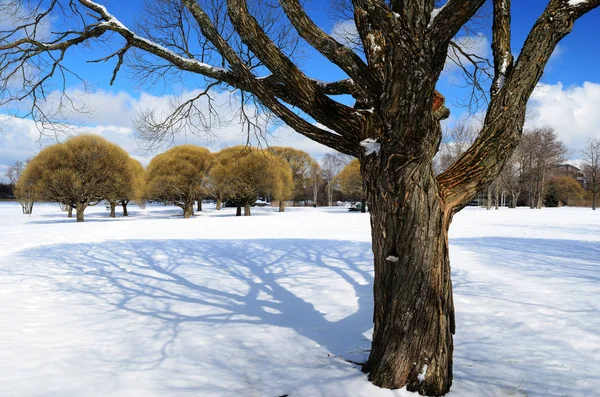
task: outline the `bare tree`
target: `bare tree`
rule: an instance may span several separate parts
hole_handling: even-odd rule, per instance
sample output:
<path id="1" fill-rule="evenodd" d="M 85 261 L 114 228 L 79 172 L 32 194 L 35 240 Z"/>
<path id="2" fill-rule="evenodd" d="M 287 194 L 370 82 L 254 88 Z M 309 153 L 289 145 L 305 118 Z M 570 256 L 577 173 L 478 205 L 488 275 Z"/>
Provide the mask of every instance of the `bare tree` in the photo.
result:
<path id="1" fill-rule="evenodd" d="M 311 166 L 310 175 L 310 180 L 309 178 L 312 194 L 313 202 L 313 206 L 316 207 L 318 200 L 318 193 L 323 183 L 323 177 L 321 168 L 318 162 L 315 161 Z"/>
<path id="2" fill-rule="evenodd" d="M 8 180 L 13 189 L 19 179 L 24 169 L 26 164 L 22 162 L 17 160 L 13 165 L 9 166 L 5 173 L 5 176 Z"/>
<path id="3" fill-rule="evenodd" d="M 326 187 L 328 207 L 333 205 L 333 194 L 338 182 L 336 177 L 343 168 L 349 163 L 352 158 L 336 151 L 335 153 L 327 153 L 321 161 L 321 174 L 324 180 Z"/>
<path id="4" fill-rule="evenodd" d="M 500 176 L 501 183 L 503 187 L 508 193 L 510 196 L 509 208 L 516 208 L 518 199 L 523 189 L 525 181 L 525 170 L 527 158 L 527 154 L 525 150 L 523 150 L 523 139 L 511 158 L 506 163 Z"/>
<path id="5" fill-rule="evenodd" d="M 450 128 L 446 130 L 442 137 L 442 142 L 440 145 L 440 149 L 436 156 L 437 163 L 436 166 L 436 170 L 438 174 L 445 170 L 451 165 L 471 146 L 477 135 L 477 131 L 473 124 L 464 121 L 457 123 Z"/>
<path id="6" fill-rule="evenodd" d="M 582 169 L 586 182 L 586 186 L 592 195 L 592 209 L 596 210 L 596 201 L 600 187 L 600 139 L 590 139 L 587 143 L 582 152 L 583 156 L 583 165 Z"/>
<path id="7" fill-rule="evenodd" d="M 453 339 L 455 324 L 450 274 L 447 232 L 453 216 L 495 179 L 519 142 L 525 117 L 526 104 L 556 46 L 571 31 L 576 20 L 600 5 L 600 0 L 549 0 L 524 42 L 516 61 L 511 48 L 511 0 L 493 0 L 492 49 L 493 58 L 492 83 L 484 98 L 487 104 L 480 134 L 467 151 L 440 175 L 435 175 L 432 161 L 441 141 L 440 119 L 449 116 L 442 97 L 435 89 L 452 41 L 482 7 L 486 0 L 449 0 L 437 9 L 435 0 L 351 0 L 351 8 L 360 41 L 362 56 L 332 38 L 311 19 L 299 0 L 158 1 L 169 8 L 176 6 L 194 32 L 178 42 L 161 41 L 160 26 L 149 19 L 146 29 L 131 30 L 99 3 L 91 0 L 51 0 L 35 2 L 13 0 L 2 2 L 2 17 L 23 9 L 22 22 L 0 36 L 1 103 L 30 97 L 30 116 L 43 121 L 48 117 L 41 105 L 52 81 L 70 72 L 63 61 L 72 47 L 85 43 L 122 43 L 100 60 L 115 62 L 113 81 L 130 51 L 150 62 L 148 73 L 154 76 L 166 70 L 201 75 L 207 79 L 204 89 L 214 84 L 243 92 L 240 97 L 262 106 L 298 132 L 328 147 L 359 158 L 371 217 L 374 259 L 374 328 L 371 354 L 363 369 L 375 385 L 390 388 L 404 387 L 427 395 L 442 395 L 451 387 Z M 269 32 L 253 5 L 263 3 L 284 15 L 275 22 L 284 24 L 348 76 L 341 81 L 323 82 L 310 78 Z M 161 138 L 179 129 L 188 120 L 186 111 L 196 100 L 192 98 L 176 106 L 169 116 L 142 117 L 142 128 Z M 212 56 L 200 57 L 186 43 L 206 43 Z M 42 34 L 41 26 L 51 19 L 64 21 L 63 28 Z M 353 107 L 335 99 L 338 94 L 351 95 L 355 100 Z M 211 3 L 222 7 L 223 13 L 212 13 Z M 238 47 L 241 42 L 248 56 L 244 57 Z"/>
<path id="8" fill-rule="evenodd" d="M 524 145 L 523 150 L 527 150 L 528 160 L 527 178 L 529 183 L 530 208 L 542 208 L 545 195 L 545 189 L 556 166 L 565 161 L 565 157 L 567 150 L 563 143 L 559 140 L 552 128 L 547 127 L 533 129 L 525 133 Z"/>

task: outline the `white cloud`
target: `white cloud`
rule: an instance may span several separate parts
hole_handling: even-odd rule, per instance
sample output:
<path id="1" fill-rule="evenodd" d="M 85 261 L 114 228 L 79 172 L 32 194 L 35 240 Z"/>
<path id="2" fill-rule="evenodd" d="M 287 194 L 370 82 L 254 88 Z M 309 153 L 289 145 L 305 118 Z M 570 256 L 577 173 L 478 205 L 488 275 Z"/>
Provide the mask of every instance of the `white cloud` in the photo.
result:
<path id="1" fill-rule="evenodd" d="M 342 44 L 352 47 L 356 46 L 356 44 L 360 42 L 358 31 L 354 20 L 351 19 L 335 23 L 330 33 L 330 35 L 337 41 Z"/>
<path id="2" fill-rule="evenodd" d="M 155 96 L 143 93 L 138 99 L 125 92 L 109 92 L 101 90 L 85 94 L 77 90 L 68 90 L 69 95 L 75 102 L 76 107 L 85 105 L 94 111 L 88 114 L 72 113 L 68 114 L 68 122 L 77 125 L 73 133 L 91 133 L 98 134 L 121 146 L 145 165 L 157 152 L 147 152 L 140 148 L 136 140 L 135 121 L 136 116 L 141 109 L 154 109 L 159 115 L 168 112 L 170 104 L 177 99 L 173 96 Z M 40 132 L 33 121 L 0 114 L 1 131 L 0 136 L 0 178 L 4 173 L 6 168 L 18 160 L 22 161 L 36 154 L 43 147 L 57 142 L 55 139 L 40 139 Z M 219 93 L 213 96 L 222 122 L 216 123 L 210 135 L 200 136 L 182 133 L 175 137 L 173 144 L 190 143 L 206 147 L 213 151 L 217 151 L 224 147 L 246 144 L 247 134 L 243 129 L 236 114 L 240 103 L 231 98 L 228 93 Z M 287 126 L 275 128 L 264 140 L 251 137 L 251 144 L 290 146 L 307 151 L 319 160 L 329 149 L 300 135 Z M 199 92 L 185 92 L 182 98 L 190 98 Z M 200 107 L 205 107 L 207 103 L 202 103 Z"/>
<path id="3" fill-rule="evenodd" d="M 599 83 L 586 82 L 581 86 L 564 87 L 560 82 L 556 84 L 539 84 L 534 91 L 528 105 L 528 119 L 525 128 L 548 125 L 554 128 L 558 136 L 567 147 L 574 152 L 582 149 L 589 138 L 600 138 L 600 88 Z"/>

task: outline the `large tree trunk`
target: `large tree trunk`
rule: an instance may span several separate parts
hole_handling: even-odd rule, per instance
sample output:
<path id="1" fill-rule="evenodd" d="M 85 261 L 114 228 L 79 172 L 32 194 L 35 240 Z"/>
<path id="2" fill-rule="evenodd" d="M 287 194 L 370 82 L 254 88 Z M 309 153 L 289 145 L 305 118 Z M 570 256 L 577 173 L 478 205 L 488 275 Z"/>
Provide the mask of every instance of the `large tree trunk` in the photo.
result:
<path id="1" fill-rule="evenodd" d="M 112 202 L 111 200 L 110 205 L 110 216 L 111 218 L 115 218 L 116 216 L 116 202 Z"/>
<path id="2" fill-rule="evenodd" d="M 372 350 L 363 370 L 369 373 L 369 380 L 378 386 L 386 388 L 397 388 L 407 385 L 408 390 L 430 395 L 442 395 L 449 391 L 452 380 L 452 365 L 454 318 L 448 249 L 448 228 L 451 216 L 445 212 L 431 166 L 422 165 L 411 171 L 404 170 L 404 174 L 388 175 L 395 171 L 389 170 L 380 176 L 367 170 L 363 173 L 368 191 L 368 201 L 371 219 L 375 268 L 374 291 L 374 326 Z"/>
<path id="3" fill-rule="evenodd" d="M 197 201 L 197 212 L 201 212 L 202 210 L 202 201 L 203 200 L 199 199 Z"/>
<path id="4" fill-rule="evenodd" d="M 285 201 L 283 200 L 279 200 L 279 212 L 285 212 Z"/>
<path id="5" fill-rule="evenodd" d="M 221 210 L 222 202 L 222 201 L 220 198 L 216 200 L 216 210 Z"/>
<path id="6" fill-rule="evenodd" d="M 70 204 L 68 204 L 68 218 L 72 218 L 73 214 L 73 206 Z"/>
<path id="7" fill-rule="evenodd" d="M 79 222 L 84 222 L 84 212 L 87 206 L 83 203 L 77 203 L 76 206 L 76 221 Z"/>
<path id="8" fill-rule="evenodd" d="M 128 216 L 128 208 L 127 210 L 128 201 L 123 201 L 122 204 L 123 212 L 123 216 L 126 217 Z"/>
<path id="9" fill-rule="evenodd" d="M 251 208 L 250 204 L 246 201 L 244 204 L 244 216 L 251 216 Z"/>
<path id="10" fill-rule="evenodd" d="M 237 205 L 236 210 L 236 216 L 241 216 L 242 212 L 241 210 L 241 206 L 239 205 Z"/>

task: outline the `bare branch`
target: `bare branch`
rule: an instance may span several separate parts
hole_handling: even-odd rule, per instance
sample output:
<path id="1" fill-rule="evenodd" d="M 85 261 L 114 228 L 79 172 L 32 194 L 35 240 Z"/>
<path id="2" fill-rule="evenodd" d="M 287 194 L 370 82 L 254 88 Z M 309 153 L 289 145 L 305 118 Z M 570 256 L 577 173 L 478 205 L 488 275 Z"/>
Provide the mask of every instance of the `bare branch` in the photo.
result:
<path id="1" fill-rule="evenodd" d="M 432 36 L 435 42 L 442 44 L 447 42 L 452 39 L 485 2 L 485 0 L 448 0 L 443 7 L 432 12 L 430 23 L 432 31 Z"/>
<path id="2" fill-rule="evenodd" d="M 339 43 L 316 26 L 316 25 L 308 16 L 300 4 L 298 0 L 279 0 L 288 17 L 301 36 L 313 47 L 335 64 L 338 66 L 363 88 L 364 92 L 377 95 L 381 90 L 381 82 L 377 80 L 367 66 L 353 50 Z"/>

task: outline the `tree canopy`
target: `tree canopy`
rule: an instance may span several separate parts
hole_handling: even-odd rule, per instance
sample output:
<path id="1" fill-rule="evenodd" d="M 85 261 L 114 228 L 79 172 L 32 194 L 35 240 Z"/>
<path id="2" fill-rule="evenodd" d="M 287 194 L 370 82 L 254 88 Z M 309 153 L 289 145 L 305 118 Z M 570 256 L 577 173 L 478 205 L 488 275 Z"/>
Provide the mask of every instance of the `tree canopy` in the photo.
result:
<path id="1" fill-rule="evenodd" d="M 211 172 L 211 177 L 217 187 L 218 186 L 224 197 L 237 201 L 239 205 L 244 207 L 245 216 L 251 215 L 250 208 L 259 197 L 272 197 L 281 202 L 291 198 L 293 187 L 292 173 L 288 163 L 267 150 L 260 150 L 242 146 L 225 149 L 217 155 L 216 164 Z"/>
<path id="2" fill-rule="evenodd" d="M 147 168 L 147 178 L 148 198 L 172 203 L 183 209 L 185 219 L 193 216 L 193 207 L 195 199 L 199 196 L 205 194 L 209 171 L 212 164 L 212 155 L 208 149 L 192 145 L 180 145 L 172 148 L 165 152 L 154 157 Z"/>
<path id="3" fill-rule="evenodd" d="M 38 197 L 59 202 L 75 207 L 77 212 L 77 221 L 82 222 L 84 218 L 84 210 L 91 205 L 95 205 L 106 197 L 130 175 L 131 170 L 130 166 L 131 160 L 128 154 L 118 146 L 97 135 L 80 135 L 69 139 L 64 143 L 52 145 L 44 149 L 29 162 L 21 177 L 23 185 L 31 185 L 36 187 Z"/>

